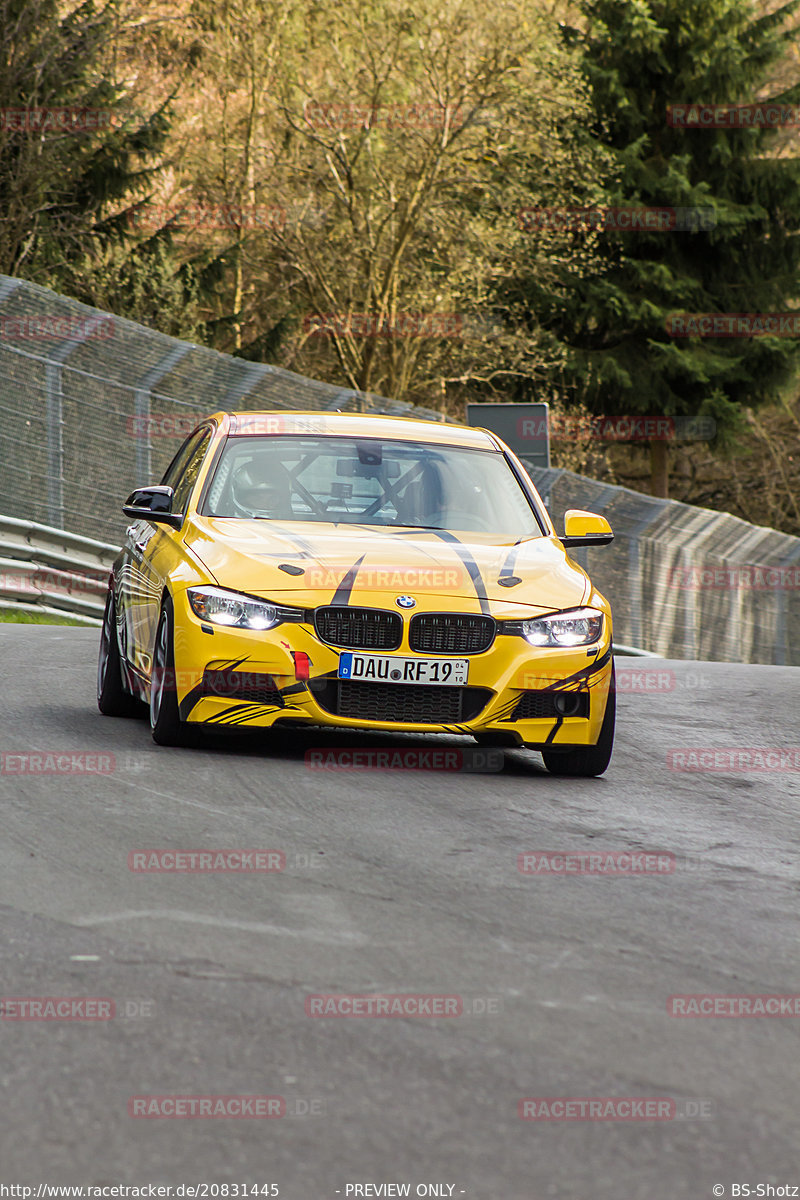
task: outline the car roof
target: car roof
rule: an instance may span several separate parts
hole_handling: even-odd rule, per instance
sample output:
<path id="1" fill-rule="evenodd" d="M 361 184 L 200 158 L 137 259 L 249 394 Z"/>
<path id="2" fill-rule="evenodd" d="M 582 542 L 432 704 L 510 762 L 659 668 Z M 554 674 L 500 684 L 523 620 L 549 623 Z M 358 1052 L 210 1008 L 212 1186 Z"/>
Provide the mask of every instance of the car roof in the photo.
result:
<path id="1" fill-rule="evenodd" d="M 376 414 L 337 413 L 314 411 L 260 410 L 213 414 L 213 418 L 223 425 L 227 422 L 227 432 L 234 436 L 266 434 L 314 434 L 368 437 L 383 440 L 419 441 L 486 450 L 499 451 L 500 447 L 496 438 L 488 431 L 468 426 Z"/>

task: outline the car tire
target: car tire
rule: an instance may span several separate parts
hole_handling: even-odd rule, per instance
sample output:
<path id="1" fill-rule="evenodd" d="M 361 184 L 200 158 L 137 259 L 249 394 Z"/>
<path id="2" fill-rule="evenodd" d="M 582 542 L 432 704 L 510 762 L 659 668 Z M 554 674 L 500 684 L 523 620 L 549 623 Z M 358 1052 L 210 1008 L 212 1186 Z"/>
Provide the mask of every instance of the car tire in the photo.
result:
<path id="1" fill-rule="evenodd" d="M 152 664 L 150 698 L 150 723 L 153 740 L 161 746 L 180 746 L 188 744 L 190 739 L 186 724 L 180 718 L 175 675 L 174 656 L 174 618 L 171 598 L 167 595 L 163 601 L 156 633 Z"/>
<path id="2" fill-rule="evenodd" d="M 593 777 L 603 774 L 608 767 L 612 756 L 615 730 L 616 700 L 615 669 L 613 663 L 605 712 L 598 740 L 594 746 L 563 752 L 542 750 L 542 756 L 549 773 L 560 776 L 581 777 Z"/>
<path id="3" fill-rule="evenodd" d="M 122 663 L 116 629 L 116 608 L 113 589 L 110 585 L 107 595 L 102 626 L 97 675 L 97 701 L 99 710 L 104 716 L 123 717 L 133 717 L 139 715 L 142 707 L 140 701 L 124 688 L 122 673 Z"/>

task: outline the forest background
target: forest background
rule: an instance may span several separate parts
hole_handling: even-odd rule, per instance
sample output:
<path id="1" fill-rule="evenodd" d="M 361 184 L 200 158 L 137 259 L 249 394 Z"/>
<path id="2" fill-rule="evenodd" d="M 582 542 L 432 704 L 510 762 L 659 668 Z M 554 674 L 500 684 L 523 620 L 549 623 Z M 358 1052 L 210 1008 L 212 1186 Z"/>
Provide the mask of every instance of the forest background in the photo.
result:
<path id="1" fill-rule="evenodd" d="M 800 535 L 800 343 L 797 333 L 771 337 L 763 315 L 800 310 L 800 0 L 496 0 L 207 0 L 0 0 L 0 269 L 173 335 L 356 389 L 425 405 L 461 421 L 466 401 L 549 401 L 554 463 L 602 479 L 734 513 Z M 685 314 L 749 314 L 746 336 L 709 336 Z M 653 438 L 631 418 L 666 417 L 670 434 Z M 701 125 L 721 105 L 740 112 Z"/>

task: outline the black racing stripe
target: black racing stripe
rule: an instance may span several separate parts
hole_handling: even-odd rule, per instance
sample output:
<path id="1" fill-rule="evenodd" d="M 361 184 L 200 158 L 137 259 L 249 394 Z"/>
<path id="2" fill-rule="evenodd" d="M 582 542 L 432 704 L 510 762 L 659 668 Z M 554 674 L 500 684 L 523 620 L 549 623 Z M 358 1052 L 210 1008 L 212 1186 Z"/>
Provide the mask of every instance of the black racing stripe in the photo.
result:
<path id="1" fill-rule="evenodd" d="M 548 745 L 552 743 L 557 733 L 563 724 L 564 718 L 563 716 L 558 716 L 552 729 L 545 740 L 545 744 Z"/>
<path id="2" fill-rule="evenodd" d="M 422 533 L 430 535 L 436 531 L 425 529 L 413 529 L 405 532 L 393 532 L 393 537 L 410 537 L 408 536 L 418 537 Z M 434 562 L 438 565 L 442 564 L 441 556 L 433 553 L 434 547 L 428 547 L 421 543 L 418 549 Z"/>
<path id="3" fill-rule="evenodd" d="M 302 557 L 308 557 L 316 559 L 318 552 L 312 544 L 300 536 L 271 521 L 269 521 L 270 527 L 290 541 L 294 543 L 302 552 Z"/>
<path id="4" fill-rule="evenodd" d="M 514 575 L 514 568 L 521 544 L 524 539 L 519 539 L 512 547 L 500 572 L 500 579 Z"/>
<path id="5" fill-rule="evenodd" d="M 179 718 L 185 721 L 197 703 L 205 696 L 202 680 L 184 698 L 179 704 Z M 249 655 L 235 660 L 212 660 L 212 663 L 206 665 L 206 669 L 221 670 L 234 670 L 243 663 L 249 660 Z"/>
<path id="6" fill-rule="evenodd" d="M 367 554 L 363 554 L 349 569 L 337 588 L 330 602 L 331 606 L 346 606 L 349 604 L 351 595 L 359 569 Z"/>
<path id="7" fill-rule="evenodd" d="M 544 690 L 559 690 L 563 684 L 580 679 L 585 679 L 598 672 L 608 661 L 612 654 L 612 648 L 610 648 L 602 658 L 590 667 L 586 668 L 582 671 L 577 673 L 568 680 L 564 680 L 561 684 L 554 688 Z M 564 720 L 563 716 L 559 716 L 553 728 L 548 735 L 545 744 L 551 744 L 553 741 Z"/>
<path id="8" fill-rule="evenodd" d="M 206 718 L 203 724 L 208 725 L 224 725 L 233 723 L 233 718 L 241 714 L 247 713 L 251 714 L 254 709 L 257 711 L 265 707 L 256 702 L 248 702 L 236 705 L 230 708 Z"/>
<path id="9" fill-rule="evenodd" d="M 194 707 L 204 695 L 202 682 L 193 688 L 184 698 L 179 704 L 179 716 L 182 721 L 186 721 Z"/>
<path id="10" fill-rule="evenodd" d="M 308 690 L 307 683 L 305 682 L 296 682 L 295 684 L 289 685 L 283 688 L 279 689 L 279 694 L 283 697 L 288 695 L 297 694 Z"/>
<path id="11" fill-rule="evenodd" d="M 592 664 L 582 669 L 570 676 L 542 690 L 546 691 L 555 691 L 563 689 L 568 684 L 588 679 L 604 667 L 612 657 L 612 648 L 610 645 L 609 648 L 603 656 Z"/>
<path id="12" fill-rule="evenodd" d="M 265 704 L 258 702 L 245 702 L 208 718 L 202 723 L 206 725 L 223 726 L 234 726 L 273 712 L 285 713 L 292 710 L 299 711 L 294 705 L 286 706 Z"/>
<path id="13" fill-rule="evenodd" d="M 488 599 L 484 582 L 477 564 L 468 549 L 462 545 L 457 537 L 448 531 L 433 530 L 434 535 L 452 547 L 467 569 L 472 583 L 480 604 L 481 612 L 485 615 L 491 615 Z"/>
<path id="14" fill-rule="evenodd" d="M 234 720 L 223 722 L 227 726 L 240 726 L 245 723 L 273 712 L 279 711 L 283 714 L 287 712 L 287 707 L 272 705 L 259 705 L 257 711 L 239 714 Z M 290 710 L 295 708 L 295 706 L 288 706 Z"/>
<path id="15" fill-rule="evenodd" d="M 183 722 L 187 720 L 192 710 L 199 701 L 207 696 L 203 689 L 203 680 L 189 692 L 179 704 L 179 717 Z M 250 660 L 250 655 L 234 660 L 213 660 L 206 664 L 205 670 L 233 670 Z"/>

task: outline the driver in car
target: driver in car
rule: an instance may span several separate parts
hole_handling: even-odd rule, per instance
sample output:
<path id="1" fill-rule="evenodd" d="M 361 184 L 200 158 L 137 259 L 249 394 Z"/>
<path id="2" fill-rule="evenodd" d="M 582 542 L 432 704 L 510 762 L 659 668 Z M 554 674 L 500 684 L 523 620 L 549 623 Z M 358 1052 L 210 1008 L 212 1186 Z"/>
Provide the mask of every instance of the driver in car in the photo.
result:
<path id="1" fill-rule="evenodd" d="M 294 515 L 291 501 L 292 487 L 291 478 L 285 467 L 272 457 L 262 455 L 239 466 L 234 473 L 231 485 L 231 494 L 235 505 L 243 516 L 273 519 L 291 519 Z"/>

